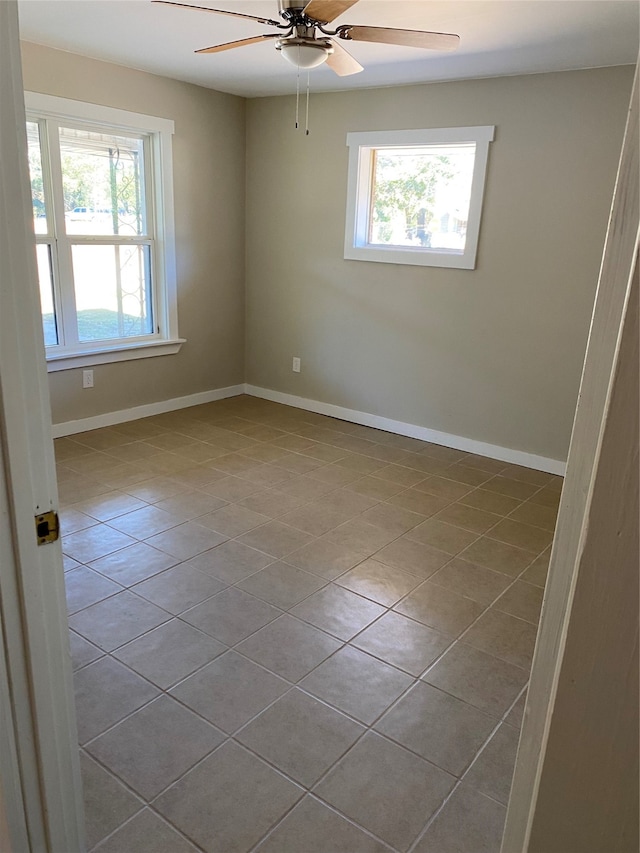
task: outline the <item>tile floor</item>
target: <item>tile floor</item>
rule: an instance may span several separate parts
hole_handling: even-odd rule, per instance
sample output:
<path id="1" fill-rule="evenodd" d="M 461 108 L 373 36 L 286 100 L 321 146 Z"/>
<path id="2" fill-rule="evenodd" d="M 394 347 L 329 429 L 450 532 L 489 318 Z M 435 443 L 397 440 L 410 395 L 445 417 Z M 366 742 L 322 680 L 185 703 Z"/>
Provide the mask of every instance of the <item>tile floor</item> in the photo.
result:
<path id="1" fill-rule="evenodd" d="M 368 853 L 372 851 L 431 853 L 498 851 L 561 485 L 561 478 L 248 397 L 240 397 L 56 440 L 68 603 L 89 849 L 107 853 Z"/>

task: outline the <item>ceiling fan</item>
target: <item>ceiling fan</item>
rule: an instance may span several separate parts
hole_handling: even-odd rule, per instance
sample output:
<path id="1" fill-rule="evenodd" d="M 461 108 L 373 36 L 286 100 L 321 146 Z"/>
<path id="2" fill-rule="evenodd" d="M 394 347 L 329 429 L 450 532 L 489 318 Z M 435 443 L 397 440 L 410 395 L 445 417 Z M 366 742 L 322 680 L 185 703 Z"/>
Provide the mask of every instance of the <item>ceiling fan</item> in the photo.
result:
<path id="1" fill-rule="evenodd" d="M 281 32 L 264 34 L 197 50 L 196 53 L 214 53 L 275 39 L 275 46 L 288 61 L 298 68 L 310 69 L 325 63 L 340 77 L 362 72 L 363 66 L 339 43 L 345 41 L 360 41 L 399 45 L 436 50 L 455 50 L 461 38 L 454 34 L 370 26 L 339 25 L 334 30 L 326 28 L 329 24 L 354 5 L 357 0 L 278 0 L 278 10 L 283 22 L 257 16 L 166 0 L 151 0 L 163 4 L 206 11 L 250 20 L 277 28 Z"/>

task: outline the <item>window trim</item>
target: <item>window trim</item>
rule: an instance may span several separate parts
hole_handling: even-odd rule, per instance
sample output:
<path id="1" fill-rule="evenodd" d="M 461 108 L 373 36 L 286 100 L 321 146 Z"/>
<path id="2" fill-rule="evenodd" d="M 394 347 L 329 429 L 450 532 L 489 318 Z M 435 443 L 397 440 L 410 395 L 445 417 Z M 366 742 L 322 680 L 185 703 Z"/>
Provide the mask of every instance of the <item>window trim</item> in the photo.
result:
<path id="1" fill-rule="evenodd" d="M 494 138 L 495 126 L 474 126 L 468 127 L 352 132 L 346 134 L 349 153 L 344 258 L 350 260 L 467 269 L 475 269 L 488 156 L 489 144 Z M 403 147 L 465 143 L 474 141 L 476 148 L 465 249 L 462 253 L 452 250 L 421 247 L 386 247 L 368 243 L 374 151 L 390 147 Z"/>
<path id="2" fill-rule="evenodd" d="M 154 281 L 154 322 L 160 331 L 154 335 L 128 341 L 103 341 L 46 348 L 47 370 L 51 372 L 94 365 L 177 353 L 185 341 L 178 333 L 177 289 L 174 212 L 172 142 L 175 125 L 172 120 L 60 97 L 25 91 L 26 120 L 35 121 L 44 119 L 90 126 L 101 125 L 117 130 L 149 134 L 149 147 L 151 154 L 152 185 L 149 190 L 152 220 L 155 224 Z"/>

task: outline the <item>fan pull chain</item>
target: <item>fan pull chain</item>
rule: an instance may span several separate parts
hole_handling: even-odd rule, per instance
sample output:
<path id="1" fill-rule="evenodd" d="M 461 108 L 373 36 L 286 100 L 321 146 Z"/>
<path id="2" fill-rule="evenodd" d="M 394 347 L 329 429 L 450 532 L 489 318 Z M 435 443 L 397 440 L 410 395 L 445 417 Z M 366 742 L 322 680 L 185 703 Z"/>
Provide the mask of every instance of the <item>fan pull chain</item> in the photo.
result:
<path id="1" fill-rule="evenodd" d="M 296 84 L 296 103 L 295 126 L 296 131 L 299 127 L 299 107 L 300 85 L 300 74 L 299 57 L 298 62 Z M 298 55 L 300 51 L 300 49 L 298 45 Z"/>
<path id="2" fill-rule="evenodd" d="M 305 135 L 309 136 L 309 109 L 310 87 L 310 73 L 308 69 L 307 74 L 306 101 L 306 107 L 305 130 Z"/>

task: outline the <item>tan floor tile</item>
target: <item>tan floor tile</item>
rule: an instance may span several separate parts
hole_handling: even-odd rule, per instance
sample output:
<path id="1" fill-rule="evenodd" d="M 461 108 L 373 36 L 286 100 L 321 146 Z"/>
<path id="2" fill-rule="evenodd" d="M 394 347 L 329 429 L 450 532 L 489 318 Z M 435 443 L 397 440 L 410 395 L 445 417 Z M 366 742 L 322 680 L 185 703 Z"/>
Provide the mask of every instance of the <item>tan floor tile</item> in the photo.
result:
<path id="1" fill-rule="evenodd" d="M 138 441 L 109 449 L 106 453 L 121 462 L 136 462 L 159 455 L 159 449 L 143 441 Z"/>
<path id="2" fill-rule="evenodd" d="M 372 559 L 368 559 L 335 580 L 337 584 L 389 608 L 422 582 L 421 578 Z"/>
<path id="3" fill-rule="evenodd" d="M 420 451 L 420 453 L 445 462 L 452 464 L 462 461 L 467 455 L 466 451 L 461 451 L 456 449 L 428 442 L 427 441 Z"/>
<path id="4" fill-rule="evenodd" d="M 507 464 L 503 472 L 504 476 L 540 487 L 549 484 L 552 480 L 552 475 L 545 472 L 513 464 Z"/>
<path id="5" fill-rule="evenodd" d="M 521 504 L 520 500 L 479 487 L 461 498 L 459 502 L 464 505 L 472 507 L 501 516 L 506 516 Z"/>
<path id="6" fill-rule="evenodd" d="M 504 471 L 508 464 L 499 460 L 475 454 L 469 453 L 464 458 L 464 465 L 471 468 L 476 468 L 489 473 L 497 474 Z"/>
<path id="7" fill-rule="evenodd" d="M 464 637 L 465 642 L 479 649 L 515 665 L 528 669 L 531 665 L 536 636 L 536 627 L 527 622 L 490 607 Z"/>
<path id="8" fill-rule="evenodd" d="M 183 681 L 171 690 L 171 695 L 228 734 L 232 734 L 288 690 L 290 686 L 286 681 L 268 672 L 235 652 L 229 651 Z"/>
<path id="9" fill-rule="evenodd" d="M 424 516 L 425 518 L 430 517 L 443 510 L 450 502 L 448 498 L 438 497 L 416 489 L 410 488 L 388 499 L 388 501 L 391 505 L 401 507 Z"/>
<path id="10" fill-rule="evenodd" d="M 436 515 L 437 520 L 445 522 L 479 534 L 484 533 L 492 528 L 496 523 L 500 521 L 501 517 L 494 514 L 459 503 L 455 503 L 450 505 Z"/>
<path id="11" fill-rule="evenodd" d="M 86 842 L 89 850 L 101 841 L 142 808 L 143 803 L 85 753 L 80 752 L 80 763 L 82 776 Z"/>
<path id="12" fill-rule="evenodd" d="M 334 584 L 330 584 L 293 608 L 291 614 L 345 641 L 351 638 L 385 612 L 385 608 Z"/>
<path id="13" fill-rule="evenodd" d="M 346 571 L 359 563 L 365 558 L 366 554 L 355 549 L 343 548 L 328 540 L 318 539 L 298 550 L 293 552 L 287 556 L 287 562 L 331 580 L 335 579 Z"/>
<path id="14" fill-rule="evenodd" d="M 398 533 L 380 529 L 376 524 L 368 522 L 361 516 L 344 523 L 325 534 L 323 538 L 345 548 L 360 551 L 369 556 L 397 537 Z"/>
<path id="15" fill-rule="evenodd" d="M 431 476 L 414 486 L 416 490 L 452 501 L 456 501 L 461 499 L 465 495 L 472 491 L 475 487 L 471 485 L 457 482 L 442 476 Z"/>
<path id="16" fill-rule="evenodd" d="M 94 518 L 71 507 L 61 508 L 59 512 L 60 533 L 64 536 L 95 526 L 99 522 Z"/>
<path id="17" fill-rule="evenodd" d="M 310 542 L 313 537 L 295 528 L 277 521 L 272 520 L 266 524 L 250 531 L 238 538 L 239 542 L 269 554 L 275 558 L 281 558 Z"/>
<path id="18" fill-rule="evenodd" d="M 190 490 L 160 501 L 155 504 L 156 508 L 164 511 L 178 522 L 188 521 L 215 511 L 224 505 L 224 501 L 204 492 L 196 490 Z"/>
<path id="19" fill-rule="evenodd" d="M 224 589 L 226 584 L 206 574 L 187 564 L 181 564 L 142 582 L 133 587 L 132 591 L 174 615 L 193 607 Z"/>
<path id="20" fill-rule="evenodd" d="M 145 809 L 123 826 L 112 836 L 98 848 L 99 853 L 122 853 L 122 851 L 136 851 L 136 853 L 197 853 L 197 849 L 163 820 L 148 809 Z"/>
<path id="21" fill-rule="evenodd" d="M 239 501 L 238 506 L 245 508 L 253 512 L 267 516 L 270 518 L 277 518 L 298 508 L 302 503 L 301 499 L 285 494 L 281 491 L 273 489 L 265 489 L 257 492 Z"/>
<path id="22" fill-rule="evenodd" d="M 529 568 L 523 574 L 521 579 L 527 582 L 535 585 L 544 588 L 546 584 L 549 566 L 550 554 L 550 550 L 547 550 L 537 558 L 533 562 Z"/>
<path id="23" fill-rule="evenodd" d="M 275 487 L 296 477 L 296 473 L 274 464 L 266 464 L 251 469 L 241 473 L 239 476 L 263 488 L 271 487 Z"/>
<path id="24" fill-rule="evenodd" d="M 525 690 L 513 707 L 505 719 L 505 723 L 519 730 L 521 728 L 523 720 L 526 703 L 527 691 Z"/>
<path id="25" fill-rule="evenodd" d="M 281 615 L 282 611 L 236 588 L 229 588 L 181 615 L 181 619 L 198 628 L 216 639 L 229 646 L 239 642 Z"/>
<path id="26" fill-rule="evenodd" d="M 391 705 L 412 682 L 412 678 L 405 673 L 354 648 L 346 646 L 323 663 L 300 682 L 300 687 L 364 723 L 370 724 Z"/>
<path id="27" fill-rule="evenodd" d="M 431 576 L 430 582 L 443 587 L 487 606 L 493 603 L 500 594 L 512 583 L 512 579 L 505 575 L 483 567 L 472 564 L 458 558 L 454 558 L 444 567 Z"/>
<path id="28" fill-rule="evenodd" d="M 522 504 L 510 514 L 509 518 L 554 532 L 557 518 L 557 509 L 553 507 L 542 506 L 531 501 Z"/>
<path id="29" fill-rule="evenodd" d="M 126 590 L 109 598 L 92 605 L 78 612 L 69 618 L 70 627 L 95 644 L 107 651 L 111 651 L 170 619 L 170 614 Z"/>
<path id="30" fill-rule="evenodd" d="M 375 555 L 376 560 L 415 575 L 424 579 L 428 578 L 441 567 L 451 560 L 451 555 L 432 547 L 402 536 L 380 550 Z"/>
<path id="31" fill-rule="evenodd" d="M 266 523 L 270 520 L 269 516 L 256 512 L 236 504 L 228 504 L 220 509 L 198 518 L 198 523 L 229 537 L 234 537 Z"/>
<path id="32" fill-rule="evenodd" d="M 273 562 L 273 557 L 234 540 L 228 541 L 189 560 L 189 565 L 203 572 L 230 584 L 235 583 L 258 571 Z"/>
<path id="33" fill-rule="evenodd" d="M 528 671 L 498 659 L 458 641 L 422 678 L 428 683 L 496 717 L 502 717 L 528 680 Z"/>
<path id="34" fill-rule="evenodd" d="M 283 562 L 275 562 L 237 584 L 239 588 L 281 609 L 286 610 L 292 607 L 325 585 L 327 581 L 314 574 L 309 573 Z"/>
<path id="35" fill-rule="evenodd" d="M 398 850 L 406 851 L 422 829 L 428 819 L 439 807 L 455 782 L 453 777 L 406 750 L 370 732 L 357 743 L 318 786 L 315 792 L 321 798 Z"/>
<path id="36" fill-rule="evenodd" d="M 218 641 L 177 619 L 173 619 L 113 652 L 113 656 L 147 679 L 161 688 L 166 689 L 223 653 L 228 648 Z"/>
<path id="37" fill-rule="evenodd" d="M 188 486 L 175 480 L 165 477 L 155 477 L 136 484 L 129 487 L 128 492 L 139 499 L 153 503 L 171 497 L 188 490 Z"/>
<path id="38" fill-rule="evenodd" d="M 236 502 L 247 497 L 264 488 L 259 484 L 239 477 L 227 476 L 202 487 L 202 490 L 213 496 L 227 502 Z"/>
<path id="39" fill-rule="evenodd" d="M 460 558 L 472 563 L 506 574 L 513 578 L 519 575 L 532 562 L 533 554 L 529 551 L 486 537 L 481 537 L 459 554 Z"/>
<path id="40" fill-rule="evenodd" d="M 543 589 L 520 580 L 515 582 L 494 604 L 497 609 L 537 625 L 539 620 L 543 596 Z"/>
<path id="41" fill-rule="evenodd" d="M 67 572 L 65 578 L 65 588 L 68 614 L 72 614 L 82 609 L 105 599 L 122 591 L 122 586 L 109 580 L 102 575 L 84 566 L 80 566 Z"/>
<path id="42" fill-rule="evenodd" d="M 427 684 L 420 682 L 374 725 L 377 730 L 455 776 L 462 776 L 497 723 L 497 719 Z"/>
<path id="43" fill-rule="evenodd" d="M 521 500 L 525 500 L 531 497 L 537 491 L 539 487 L 528 483 L 501 476 L 495 476 L 483 485 L 485 489 L 504 495 Z"/>
<path id="44" fill-rule="evenodd" d="M 482 612 L 484 607 L 471 599 L 462 596 L 452 591 L 426 581 L 393 608 L 402 614 L 421 622 L 452 637 L 456 637 L 470 625 Z"/>
<path id="45" fill-rule="evenodd" d="M 337 507 L 327 506 L 318 502 L 310 502 L 280 517 L 278 520 L 313 536 L 319 536 L 347 521 L 350 515 L 345 516 L 345 512 Z"/>
<path id="46" fill-rule="evenodd" d="M 548 546 L 553 541 L 553 533 L 542 529 L 507 518 L 499 522 L 489 533 L 490 537 L 533 552 L 534 554 L 538 554 Z"/>
<path id="47" fill-rule="evenodd" d="M 200 760 L 223 742 L 224 735 L 208 723 L 168 696 L 163 695 L 126 719 L 88 745 L 87 749 L 90 754 L 113 772 L 147 801 L 151 800 Z M 176 732 L 180 732 L 180 737 L 176 738 Z"/>
<path id="48" fill-rule="evenodd" d="M 399 492 L 404 490 L 405 486 L 386 480 L 371 476 L 366 476 L 348 485 L 346 488 L 360 494 L 365 495 L 380 500 L 388 499 Z"/>
<path id="49" fill-rule="evenodd" d="M 75 671 L 98 659 L 104 655 L 103 651 L 73 631 L 69 631 L 70 650 L 73 670 Z"/>
<path id="50" fill-rule="evenodd" d="M 453 480 L 457 482 L 472 486 L 479 486 L 488 482 L 493 475 L 477 468 L 468 467 L 463 464 L 454 464 L 446 470 L 444 476 L 449 479 Z"/>
<path id="51" fill-rule="evenodd" d="M 226 537 L 192 521 L 181 524 L 167 531 L 153 536 L 146 540 L 149 545 L 163 551 L 180 560 L 187 560 L 218 545 L 226 539 Z"/>
<path id="52" fill-rule="evenodd" d="M 556 510 L 558 509 L 561 497 L 560 492 L 550 487 L 545 487 L 536 492 L 530 498 L 531 503 L 539 504 L 539 505 L 552 508 Z"/>
<path id="53" fill-rule="evenodd" d="M 310 787 L 340 758 L 365 730 L 364 727 L 299 690 L 294 689 L 264 711 L 236 735 L 239 741 L 304 786 Z"/>
<path id="54" fill-rule="evenodd" d="M 102 524 L 62 537 L 62 549 L 65 554 L 85 564 L 117 551 L 131 545 L 135 544 L 136 540 L 111 528 L 104 524 Z"/>
<path id="55" fill-rule="evenodd" d="M 324 660 L 340 648 L 342 642 L 297 619 L 285 614 L 237 645 L 236 650 L 276 674 L 292 682 L 297 682 Z"/>
<path id="56" fill-rule="evenodd" d="M 519 736 L 519 731 L 513 727 L 503 724 L 492 738 L 474 763 L 465 778 L 465 782 L 481 792 L 506 805 L 508 801 L 516 758 Z"/>
<path id="57" fill-rule="evenodd" d="M 505 807 L 485 796 L 464 783 L 456 789 L 414 849 L 414 853 L 459 853 L 463 849 L 474 853 L 500 853 L 500 849 L 506 813 Z"/>
<path id="58" fill-rule="evenodd" d="M 289 781 L 238 745 L 230 742 L 218 749 L 156 801 L 155 806 L 176 826 L 191 837 L 207 853 L 229 853 L 233 850 L 244 851 L 251 849 L 266 833 L 282 815 L 288 811 L 303 794 L 303 790 Z"/>
<path id="59" fill-rule="evenodd" d="M 420 675 L 451 643 L 451 638 L 420 623 L 394 612 L 388 612 L 352 640 L 352 645 L 414 676 Z"/>
<path id="60" fill-rule="evenodd" d="M 362 476 L 370 475 L 389 466 L 383 460 L 377 460 L 358 454 L 354 454 L 334 448 L 334 450 L 338 451 L 344 454 L 343 458 L 336 460 L 336 464 Z"/>
<path id="61" fill-rule="evenodd" d="M 128 547 L 90 563 L 90 567 L 124 586 L 128 586 L 152 576 L 172 566 L 177 562 L 175 558 L 144 543 L 137 543 Z"/>
<path id="62" fill-rule="evenodd" d="M 120 663 L 109 657 L 104 657 L 74 673 L 75 703 L 79 742 L 83 744 L 100 734 L 111 726 L 159 695 L 159 691 L 148 682 L 133 673 Z"/>
<path id="63" fill-rule="evenodd" d="M 155 506 L 146 506 L 142 508 L 118 517 L 109 521 L 109 526 L 138 540 L 144 540 L 155 534 L 163 532 L 178 525 L 181 521 L 171 514 Z"/>
<path id="64" fill-rule="evenodd" d="M 390 464 L 372 473 L 372 477 L 407 488 L 412 487 L 424 481 L 425 475 L 421 472 L 401 465 Z"/>
<path id="65" fill-rule="evenodd" d="M 408 533 L 408 537 L 448 553 L 454 556 L 466 548 L 477 538 L 477 534 L 461 528 L 432 518 L 413 529 Z"/>
<path id="66" fill-rule="evenodd" d="M 313 478 L 308 475 L 301 475 L 278 485 L 277 490 L 285 494 L 301 500 L 309 501 L 316 500 L 337 488 L 335 484 L 321 481 Z"/>
<path id="67" fill-rule="evenodd" d="M 285 818 L 257 849 L 256 853 L 283 853 L 283 851 L 305 851 L 305 853 L 325 853 L 330 850 L 334 853 L 384 853 L 389 849 L 311 796 L 306 796 Z"/>
<path id="68" fill-rule="evenodd" d="M 315 480 L 325 485 L 334 488 L 343 487 L 361 478 L 362 474 L 344 466 L 338 463 L 331 463 L 312 472 L 310 476 Z"/>

